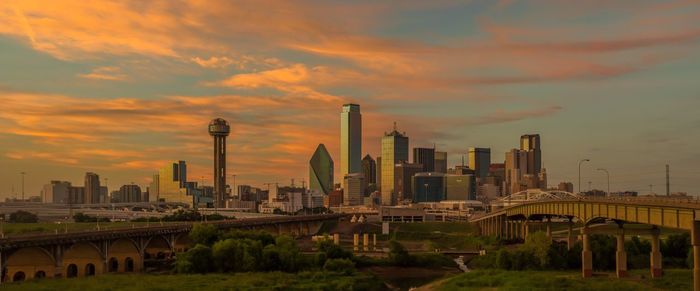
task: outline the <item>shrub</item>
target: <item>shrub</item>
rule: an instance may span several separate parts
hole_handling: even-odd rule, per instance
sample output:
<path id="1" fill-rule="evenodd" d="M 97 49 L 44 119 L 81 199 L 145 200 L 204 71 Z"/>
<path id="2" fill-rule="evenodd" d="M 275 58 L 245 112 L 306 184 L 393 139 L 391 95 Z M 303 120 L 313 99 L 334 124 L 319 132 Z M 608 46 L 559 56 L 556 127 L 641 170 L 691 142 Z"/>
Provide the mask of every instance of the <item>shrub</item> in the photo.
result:
<path id="1" fill-rule="evenodd" d="M 348 259 L 330 259 L 325 262 L 323 268 L 327 271 L 336 272 L 341 273 L 347 275 L 352 275 L 355 271 L 355 263 Z"/>
<path id="2" fill-rule="evenodd" d="M 26 211 L 20 210 L 17 211 L 12 213 L 11 213 L 8 221 L 11 223 L 34 223 L 38 222 L 38 216 L 35 214 Z"/>
<path id="3" fill-rule="evenodd" d="M 176 271 L 179 273 L 200 273 L 202 274 L 207 273 L 213 270 L 212 265 L 213 257 L 211 248 L 205 245 L 197 244 L 197 245 L 178 257 L 176 264 Z"/>
<path id="4" fill-rule="evenodd" d="M 512 269 L 511 268 L 511 256 L 507 249 L 503 249 L 498 252 L 496 260 L 496 266 L 501 269 L 508 270 Z"/>
<path id="5" fill-rule="evenodd" d="M 407 266 L 411 265 L 412 261 L 411 257 L 408 253 L 403 245 L 396 241 L 393 240 L 389 242 L 389 247 L 390 251 L 388 256 L 391 263 L 398 266 Z"/>

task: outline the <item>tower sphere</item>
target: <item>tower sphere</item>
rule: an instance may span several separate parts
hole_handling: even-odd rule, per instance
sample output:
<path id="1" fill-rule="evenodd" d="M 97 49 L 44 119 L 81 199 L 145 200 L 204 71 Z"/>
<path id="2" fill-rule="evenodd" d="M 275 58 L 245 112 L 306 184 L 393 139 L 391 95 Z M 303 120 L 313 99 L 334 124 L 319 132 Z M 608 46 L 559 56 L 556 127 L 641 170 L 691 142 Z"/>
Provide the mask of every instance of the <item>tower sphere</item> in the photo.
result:
<path id="1" fill-rule="evenodd" d="M 208 129 L 210 135 L 213 136 L 228 136 L 230 132 L 230 128 L 229 123 L 225 120 L 221 118 L 217 118 L 212 120 L 209 124 Z"/>

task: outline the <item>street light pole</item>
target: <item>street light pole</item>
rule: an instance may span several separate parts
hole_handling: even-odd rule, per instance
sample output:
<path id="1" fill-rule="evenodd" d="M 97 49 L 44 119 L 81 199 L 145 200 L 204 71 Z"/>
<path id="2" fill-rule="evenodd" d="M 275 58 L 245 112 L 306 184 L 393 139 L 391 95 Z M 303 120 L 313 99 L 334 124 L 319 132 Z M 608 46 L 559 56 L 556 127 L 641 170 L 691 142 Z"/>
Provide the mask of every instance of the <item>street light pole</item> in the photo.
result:
<path id="1" fill-rule="evenodd" d="M 22 179 L 22 200 L 24 203 L 25 197 L 25 178 L 26 172 L 20 172 Z"/>
<path id="2" fill-rule="evenodd" d="M 610 197 L 610 175 L 608 170 L 603 168 L 598 168 L 597 170 L 606 172 L 607 178 L 607 197 Z"/>
<path id="3" fill-rule="evenodd" d="M 578 168 L 578 193 L 581 193 L 581 164 L 584 162 L 588 162 L 591 160 L 589 159 L 583 159 L 579 161 Z"/>

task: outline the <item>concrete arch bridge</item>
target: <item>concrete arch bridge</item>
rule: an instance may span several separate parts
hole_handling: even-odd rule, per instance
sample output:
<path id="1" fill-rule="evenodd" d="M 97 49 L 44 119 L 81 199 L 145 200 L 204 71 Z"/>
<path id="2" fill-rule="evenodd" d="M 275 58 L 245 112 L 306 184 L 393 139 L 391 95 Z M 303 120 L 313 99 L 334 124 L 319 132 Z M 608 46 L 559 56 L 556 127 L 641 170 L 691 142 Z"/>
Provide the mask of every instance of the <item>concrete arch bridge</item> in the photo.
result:
<path id="1" fill-rule="evenodd" d="M 662 271 L 659 235 L 662 228 L 678 229 L 690 232 L 694 256 L 694 266 L 693 273 L 695 290 L 700 291 L 700 201 L 693 199 L 622 197 L 618 198 L 586 197 L 560 191 L 536 193 L 532 191 L 528 193 L 519 193 L 515 196 L 497 201 L 495 205 L 503 207 L 494 207 L 490 213 L 478 217 L 474 217 L 470 220 L 478 225 L 482 234 L 508 238 L 526 238 L 532 227 L 539 227 L 545 229 L 548 235 L 552 235 L 551 226 L 556 223 L 568 224 L 567 239 L 570 247 L 576 238 L 572 230 L 575 224 L 580 227 L 580 237 L 582 241 L 582 277 L 592 276 L 592 255 L 590 247 L 589 236 L 595 233 L 613 234 L 617 237 L 616 266 L 616 273 L 619 278 L 627 275 L 626 254 L 624 248 L 625 235 L 637 235 L 642 234 L 651 236 L 650 271 L 652 277 L 662 276 Z M 518 202 L 504 205 L 503 201 Z"/>
<path id="2" fill-rule="evenodd" d="M 33 279 L 61 277 L 65 278 L 94 276 L 107 273 L 141 272 L 144 268 L 144 261 L 153 258 L 161 259 L 170 257 L 176 252 L 183 252 L 191 245 L 188 235 L 194 223 L 184 223 L 176 225 L 145 227 L 126 229 L 55 234 L 56 235 L 27 235 L 0 239 L 0 258 L 1 282 L 13 282 Z M 285 216 L 214 222 L 207 223 L 221 229 L 260 229 L 274 234 L 309 235 L 318 233 L 324 221 L 338 220 L 345 215 L 339 214 L 299 216 Z"/>

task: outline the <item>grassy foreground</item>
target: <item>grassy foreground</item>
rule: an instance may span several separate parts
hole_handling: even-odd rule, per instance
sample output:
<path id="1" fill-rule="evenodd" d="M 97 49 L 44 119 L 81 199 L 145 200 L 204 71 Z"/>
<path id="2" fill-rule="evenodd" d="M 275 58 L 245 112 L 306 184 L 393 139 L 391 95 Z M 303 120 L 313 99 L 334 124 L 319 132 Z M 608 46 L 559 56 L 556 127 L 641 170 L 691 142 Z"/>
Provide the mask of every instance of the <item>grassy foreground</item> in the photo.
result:
<path id="1" fill-rule="evenodd" d="M 150 275 L 144 274 L 102 275 L 97 277 L 68 279 L 48 279 L 6 284 L 1 290 L 31 290 L 35 291 L 44 290 L 144 290 L 384 290 L 384 284 L 368 274 L 360 273 L 350 276 L 324 272 L 304 272 L 295 274 L 276 272 L 270 273 L 248 273 L 193 275 Z"/>
<path id="2" fill-rule="evenodd" d="M 629 278 L 621 279 L 605 276 L 582 279 L 578 272 L 564 271 L 516 271 L 484 270 L 474 271 L 453 277 L 439 284 L 438 290 L 613 290 L 617 291 L 628 290 L 693 290 L 692 270 L 673 269 L 664 271 L 664 277 L 657 279 L 650 279 L 646 270 L 636 270 L 632 272 Z"/>
<path id="3" fill-rule="evenodd" d="M 421 223 L 392 223 L 391 227 L 394 229 L 391 238 L 403 242 L 421 242 L 431 244 L 432 248 L 448 249 L 452 248 L 457 249 L 476 249 L 479 245 L 483 244 L 483 239 L 476 235 L 476 229 L 474 225 L 466 222 L 425 222 Z"/>

